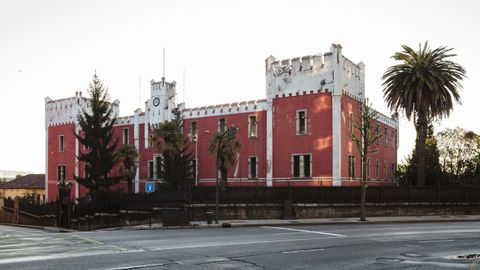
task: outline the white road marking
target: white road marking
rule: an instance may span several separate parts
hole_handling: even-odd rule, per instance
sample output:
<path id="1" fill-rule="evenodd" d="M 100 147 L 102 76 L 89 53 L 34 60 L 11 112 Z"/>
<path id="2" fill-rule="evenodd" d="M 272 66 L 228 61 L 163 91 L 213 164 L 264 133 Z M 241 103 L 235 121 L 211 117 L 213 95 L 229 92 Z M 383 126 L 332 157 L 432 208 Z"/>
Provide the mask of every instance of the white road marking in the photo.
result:
<path id="1" fill-rule="evenodd" d="M 284 254 L 298 253 L 309 252 L 322 251 L 326 249 L 320 248 L 318 249 L 309 249 L 299 250 L 287 251 L 281 252 Z"/>
<path id="2" fill-rule="evenodd" d="M 331 233 L 316 231 L 306 230 L 290 228 L 282 227 L 278 227 L 264 226 L 261 228 L 275 229 L 291 231 L 296 232 L 301 232 L 305 233 L 318 234 L 332 236 L 341 237 L 345 237 L 345 235 L 339 234 Z"/>
<path id="3" fill-rule="evenodd" d="M 318 237 L 314 237 L 312 238 L 297 238 L 289 239 L 267 240 L 254 241 L 236 242 L 224 242 L 226 243 L 216 242 L 210 243 L 196 244 L 180 246 L 176 246 L 162 247 L 150 249 L 150 250 L 155 251 L 169 250 L 193 248 L 217 247 L 226 246 L 242 245 L 259 244 L 278 243 L 285 242 L 306 241 L 323 240 L 328 238 L 322 237 L 323 238 Z"/>
<path id="4" fill-rule="evenodd" d="M 437 240 L 430 240 L 418 241 L 418 243 L 432 243 L 447 242 L 453 242 L 456 240 L 450 239 L 439 240 L 441 239 Z"/>
<path id="5" fill-rule="evenodd" d="M 151 264 L 141 265 L 129 266 L 114 268 L 110 268 L 106 270 L 128 270 L 135 269 L 148 268 L 160 266 L 164 266 L 168 264 L 167 263 L 157 263 L 159 264 Z"/>

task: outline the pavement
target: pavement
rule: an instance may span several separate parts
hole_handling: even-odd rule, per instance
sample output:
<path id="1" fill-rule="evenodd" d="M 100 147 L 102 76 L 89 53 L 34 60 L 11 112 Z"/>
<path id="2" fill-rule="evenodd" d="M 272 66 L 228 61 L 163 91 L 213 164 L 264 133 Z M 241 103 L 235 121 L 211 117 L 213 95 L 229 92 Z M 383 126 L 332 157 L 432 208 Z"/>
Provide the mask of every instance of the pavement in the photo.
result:
<path id="1" fill-rule="evenodd" d="M 480 215 L 438 215 L 434 216 L 394 216 L 372 217 L 367 217 L 367 221 L 360 221 L 359 217 L 333 218 L 292 219 L 262 219 L 240 220 L 219 220 L 217 225 L 213 220 L 211 225 L 205 221 L 192 221 L 190 225 L 182 226 L 164 226 L 160 223 L 145 224 L 141 225 L 107 228 L 101 230 L 119 230 L 123 229 L 132 230 L 170 229 L 177 229 L 181 228 L 185 229 L 200 228 L 222 228 L 237 227 L 273 226 L 298 225 L 324 225 L 347 224 L 377 224 L 400 223 L 410 223 L 414 222 L 418 223 L 435 222 L 452 222 L 475 221 L 480 221 Z M 58 227 L 40 226 L 21 224 L 0 223 L 0 225 L 16 226 L 37 229 L 42 229 L 51 232 L 73 232 L 76 230 L 67 229 Z"/>
<path id="2" fill-rule="evenodd" d="M 435 216 L 394 216 L 372 217 L 367 217 L 367 221 L 360 221 L 359 217 L 335 218 L 324 218 L 302 219 L 271 219 L 235 220 L 219 220 L 217 225 L 214 220 L 211 225 L 204 221 L 192 221 L 190 226 L 164 226 L 160 223 L 155 223 L 149 226 L 149 224 L 116 228 L 117 229 L 126 228 L 124 229 L 143 230 L 156 229 L 191 228 L 214 228 L 225 227 L 223 228 L 234 227 L 261 226 L 310 225 L 323 225 L 346 224 L 377 224 L 400 223 L 409 223 L 416 222 L 420 223 L 433 222 L 451 222 L 474 221 L 480 221 L 480 215 L 439 215 Z"/>

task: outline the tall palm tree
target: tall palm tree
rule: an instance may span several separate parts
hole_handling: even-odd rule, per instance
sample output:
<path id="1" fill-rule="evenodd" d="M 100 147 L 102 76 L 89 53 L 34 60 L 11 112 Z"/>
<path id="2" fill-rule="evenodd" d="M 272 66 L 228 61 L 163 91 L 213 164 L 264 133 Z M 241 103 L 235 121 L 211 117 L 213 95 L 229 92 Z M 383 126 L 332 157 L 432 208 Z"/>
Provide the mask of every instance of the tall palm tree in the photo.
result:
<path id="1" fill-rule="evenodd" d="M 139 156 L 137 151 L 135 147 L 131 145 L 125 144 L 119 147 L 115 154 L 116 158 L 121 162 L 119 169 L 119 173 L 123 179 L 127 181 L 127 186 L 128 194 L 132 193 L 131 185 L 132 181 L 136 174 L 137 165 L 137 161 Z"/>
<path id="2" fill-rule="evenodd" d="M 234 165 L 236 153 L 241 149 L 241 143 L 237 140 L 235 135 L 231 136 L 225 136 L 226 134 L 221 132 L 217 132 L 213 134 L 208 150 L 209 155 L 218 154 L 217 161 L 217 167 L 220 174 L 221 184 L 224 185 L 227 183 L 227 176 L 229 168 Z"/>
<path id="3" fill-rule="evenodd" d="M 464 68 L 458 64 L 447 59 L 456 55 L 449 52 L 453 49 L 444 46 L 431 50 L 426 41 L 423 47 L 420 43 L 418 51 L 416 51 L 406 45 L 402 45 L 403 51 L 395 53 L 392 58 L 402 63 L 389 67 L 382 77 L 384 98 L 392 111 L 405 113 L 408 120 L 413 120 L 417 135 L 416 140 L 416 149 L 418 157 L 417 164 L 417 185 L 422 186 L 425 184 L 425 145 L 428 123 L 435 119 L 441 119 L 448 116 L 453 108 L 453 101 L 460 103 L 460 97 L 459 92 L 462 87 L 460 82 L 465 77 L 466 72 Z"/>

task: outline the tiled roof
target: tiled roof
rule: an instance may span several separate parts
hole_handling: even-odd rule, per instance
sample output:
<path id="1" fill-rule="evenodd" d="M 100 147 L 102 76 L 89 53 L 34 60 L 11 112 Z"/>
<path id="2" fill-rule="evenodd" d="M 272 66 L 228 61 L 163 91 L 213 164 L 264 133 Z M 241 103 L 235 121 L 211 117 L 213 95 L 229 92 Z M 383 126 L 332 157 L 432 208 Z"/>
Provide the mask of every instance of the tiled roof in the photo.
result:
<path id="1" fill-rule="evenodd" d="M 45 174 L 27 174 L 29 175 L 22 176 L 3 184 L 0 184 L 0 189 L 44 189 L 45 187 Z"/>

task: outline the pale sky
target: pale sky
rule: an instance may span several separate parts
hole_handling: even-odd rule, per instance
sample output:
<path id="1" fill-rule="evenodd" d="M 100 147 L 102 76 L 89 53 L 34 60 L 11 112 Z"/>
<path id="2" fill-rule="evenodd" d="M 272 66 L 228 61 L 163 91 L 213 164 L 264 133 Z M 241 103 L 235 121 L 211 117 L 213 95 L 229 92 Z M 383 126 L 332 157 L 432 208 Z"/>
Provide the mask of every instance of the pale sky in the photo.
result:
<path id="1" fill-rule="evenodd" d="M 381 76 L 393 62 L 390 58 L 404 44 L 415 48 L 427 39 L 433 47 L 443 46 L 453 47 L 458 56 L 452 59 L 466 68 L 468 78 L 463 82 L 462 105 L 457 105 L 450 117 L 438 124 L 435 131 L 458 126 L 480 133 L 480 127 L 477 121 L 480 96 L 480 51 L 477 47 L 480 43 L 480 1 L 399 0 L 395 1 L 300 1 L 118 1 L 85 0 L 79 1 L 40 1 L 0 0 L 0 13 L 0 170 L 16 170 L 43 173 L 45 169 L 45 150 L 44 99 L 48 96 L 53 99 L 72 97 L 77 90 L 87 94 L 88 85 L 95 70 L 109 90 L 111 98 L 120 100 L 120 115 L 131 115 L 149 97 L 149 80 L 160 80 L 162 73 L 162 47 L 166 49 L 166 80 L 177 82 L 178 101 L 183 102 L 183 72 L 185 68 L 185 102 L 189 107 L 265 98 L 264 60 L 271 54 L 278 59 L 328 52 L 332 43 L 342 43 L 344 55 L 355 63 L 362 61 L 366 64 L 366 93 L 376 109 L 390 116 L 390 112 L 383 100 Z M 399 163 L 409 153 L 414 145 L 415 134 L 413 124 L 402 118 L 400 125 Z"/>

